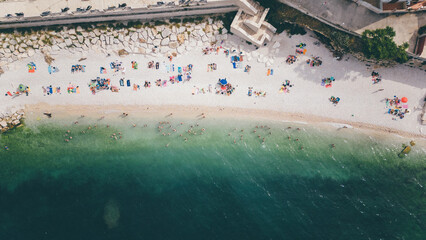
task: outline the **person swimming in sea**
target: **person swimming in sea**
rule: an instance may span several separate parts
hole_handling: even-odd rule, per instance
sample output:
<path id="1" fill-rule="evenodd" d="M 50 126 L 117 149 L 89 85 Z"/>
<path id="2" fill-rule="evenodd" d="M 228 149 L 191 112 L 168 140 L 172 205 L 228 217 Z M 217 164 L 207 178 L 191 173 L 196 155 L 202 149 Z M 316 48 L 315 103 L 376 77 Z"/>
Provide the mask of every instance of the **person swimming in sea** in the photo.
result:
<path id="1" fill-rule="evenodd" d="M 7 152 L 9 150 L 8 146 L 4 146 L 4 148 Z"/>

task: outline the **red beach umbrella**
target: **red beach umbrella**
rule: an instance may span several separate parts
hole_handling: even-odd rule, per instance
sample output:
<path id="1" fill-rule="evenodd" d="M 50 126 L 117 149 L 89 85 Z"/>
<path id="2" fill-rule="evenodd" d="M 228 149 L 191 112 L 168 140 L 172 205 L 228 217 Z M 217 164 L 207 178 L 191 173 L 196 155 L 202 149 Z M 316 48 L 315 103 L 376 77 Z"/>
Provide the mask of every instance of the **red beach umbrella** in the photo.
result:
<path id="1" fill-rule="evenodd" d="M 403 97 L 401 100 L 401 102 L 405 103 L 409 102 L 408 101 L 407 97 Z"/>
<path id="2" fill-rule="evenodd" d="M 222 85 L 221 88 L 222 90 L 226 90 L 226 86 Z"/>

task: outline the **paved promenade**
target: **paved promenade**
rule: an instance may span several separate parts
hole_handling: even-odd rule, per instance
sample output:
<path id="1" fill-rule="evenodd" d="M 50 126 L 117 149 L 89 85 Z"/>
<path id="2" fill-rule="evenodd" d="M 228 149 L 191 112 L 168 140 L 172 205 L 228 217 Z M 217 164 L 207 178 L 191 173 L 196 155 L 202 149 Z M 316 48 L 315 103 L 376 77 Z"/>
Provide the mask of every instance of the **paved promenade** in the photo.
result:
<path id="1" fill-rule="evenodd" d="M 26 0 L 19 0 L 15 1 L 9 0 L 0 3 L 0 17 L 3 17 L 7 14 L 13 14 L 19 12 L 24 12 L 25 17 L 29 17 L 40 16 L 41 13 L 45 11 L 50 11 L 53 13 L 60 13 L 62 9 L 66 7 L 70 8 L 70 12 L 76 11 L 76 8 L 86 8 L 90 5 L 92 9 L 101 10 L 106 9 L 113 6 L 118 7 L 119 4 L 126 3 L 128 7 L 137 8 L 143 8 L 149 5 L 156 5 L 159 0 L 87 0 L 83 1 L 79 0 L 66 0 L 68 1 L 60 0 L 32 0 L 34 1 Z M 179 0 L 160 0 L 165 3 L 174 2 L 178 5 Z"/>
<path id="2" fill-rule="evenodd" d="M 412 53 L 417 37 L 417 32 L 420 27 L 426 25 L 426 14 L 423 12 L 410 13 L 394 15 L 381 14 L 377 14 L 351 0 L 318 0 L 314 1 L 310 0 L 279 0 L 282 2 L 298 9 L 305 13 L 307 12 L 312 15 L 332 24 L 339 26 L 356 33 L 360 34 L 366 29 L 372 29 L 383 28 L 387 26 L 393 27 L 396 32 L 395 41 L 399 44 L 407 41 L 410 45 L 410 50 Z"/>
<path id="3" fill-rule="evenodd" d="M 0 29 L 30 27 L 40 26 L 57 25 L 77 23 L 97 22 L 108 21 L 115 21 L 138 20 L 147 21 L 155 19 L 160 19 L 176 17 L 194 16 L 201 15 L 223 13 L 237 11 L 238 7 L 232 3 L 233 1 L 226 1 L 210 1 L 207 3 L 200 5 L 194 5 L 187 7 L 178 6 L 170 7 L 135 8 L 117 11 L 95 11 L 90 13 L 80 14 L 68 14 L 45 17 L 27 17 L 19 19 L 15 19 L 6 21 L 0 21 Z"/>

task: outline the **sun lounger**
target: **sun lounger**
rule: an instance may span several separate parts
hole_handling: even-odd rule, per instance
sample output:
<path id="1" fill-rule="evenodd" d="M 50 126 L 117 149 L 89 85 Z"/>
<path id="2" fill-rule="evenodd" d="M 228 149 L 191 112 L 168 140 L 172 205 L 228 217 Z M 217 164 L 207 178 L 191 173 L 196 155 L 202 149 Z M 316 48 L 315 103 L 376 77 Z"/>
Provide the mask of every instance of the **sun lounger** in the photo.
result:
<path id="1" fill-rule="evenodd" d="M 124 86 L 124 80 L 122 79 L 120 79 L 120 86 Z"/>
<path id="2" fill-rule="evenodd" d="M 127 87 L 130 87 L 131 85 L 130 80 L 127 80 Z"/>

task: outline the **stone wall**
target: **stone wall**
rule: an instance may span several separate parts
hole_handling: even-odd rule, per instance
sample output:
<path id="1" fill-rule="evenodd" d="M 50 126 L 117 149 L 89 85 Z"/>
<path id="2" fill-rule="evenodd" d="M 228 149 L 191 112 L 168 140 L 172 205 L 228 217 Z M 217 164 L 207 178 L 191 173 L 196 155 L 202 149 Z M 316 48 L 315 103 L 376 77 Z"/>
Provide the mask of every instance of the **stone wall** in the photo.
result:
<path id="1" fill-rule="evenodd" d="M 125 26 L 121 23 L 118 25 L 97 25 L 89 28 L 75 27 L 62 27 L 60 31 L 47 30 L 43 30 L 25 34 L 17 33 L 0 33 L 0 67 L 23 58 L 32 57 L 36 52 L 53 53 L 65 50 L 73 53 L 91 50 L 109 53 L 123 49 L 129 53 L 150 54 L 165 54 L 174 52 L 181 54 L 195 46 L 200 46 L 206 43 L 219 41 L 227 39 L 227 30 L 223 26 L 223 22 L 209 18 L 197 24 L 195 23 L 173 23 L 157 26 L 151 25 Z"/>

